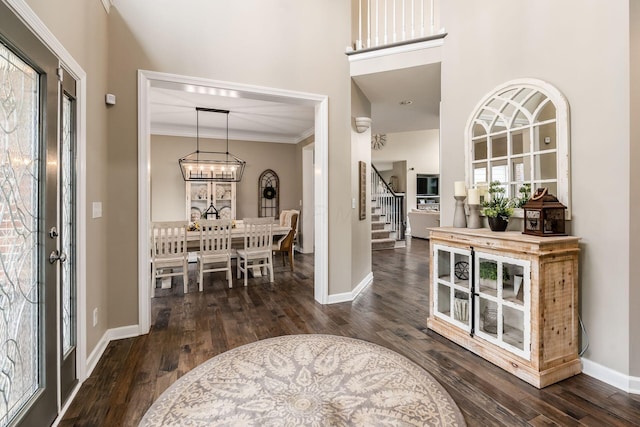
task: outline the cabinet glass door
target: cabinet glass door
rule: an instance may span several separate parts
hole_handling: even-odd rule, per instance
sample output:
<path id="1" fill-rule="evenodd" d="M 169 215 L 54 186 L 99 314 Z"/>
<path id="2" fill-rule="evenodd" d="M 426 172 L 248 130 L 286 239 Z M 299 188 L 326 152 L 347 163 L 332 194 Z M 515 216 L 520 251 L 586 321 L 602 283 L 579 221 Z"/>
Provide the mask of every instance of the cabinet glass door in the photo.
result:
<path id="1" fill-rule="evenodd" d="M 190 203 L 188 205 L 188 220 L 191 222 L 199 221 L 209 205 L 210 185 L 208 182 L 189 182 L 187 186 L 187 190 Z"/>
<path id="2" fill-rule="evenodd" d="M 530 357 L 530 265 L 528 261 L 476 252 L 475 263 L 476 303 L 475 322 L 477 335 L 527 359 Z"/>
<path id="3" fill-rule="evenodd" d="M 214 204 L 218 211 L 221 219 L 233 219 L 232 204 L 232 183 L 215 183 L 214 200 Z"/>
<path id="4" fill-rule="evenodd" d="M 447 321 L 453 323 L 467 331 L 470 331 L 470 317 L 471 307 L 470 278 L 471 252 L 467 250 L 438 245 L 434 245 L 434 262 L 433 283 L 435 283 L 434 293 L 433 310 L 434 315 Z"/>

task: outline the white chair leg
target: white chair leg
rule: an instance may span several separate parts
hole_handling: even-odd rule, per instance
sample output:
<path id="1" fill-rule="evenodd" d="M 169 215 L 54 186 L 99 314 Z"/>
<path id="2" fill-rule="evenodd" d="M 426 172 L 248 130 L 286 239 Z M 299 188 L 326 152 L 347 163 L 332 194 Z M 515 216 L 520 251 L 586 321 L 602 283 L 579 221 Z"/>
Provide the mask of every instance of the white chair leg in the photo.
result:
<path id="1" fill-rule="evenodd" d="M 188 291 L 188 264 L 186 258 L 183 264 L 183 291 L 185 295 Z"/>
<path id="2" fill-rule="evenodd" d="M 248 285 L 248 272 L 249 266 L 248 268 L 249 263 L 248 262 L 248 258 L 245 259 L 243 274 L 244 274 L 244 286 L 247 287 Z"/>
<path id="3" fill-rule="evenodd" d="M 269 274 L 270 272 L 270 283 L 272 283 L 274 282 L 273 263 L 272 255 L 270 254 L 267 259 Z"/>
<path id="4" fill-rule="evenodd" d="M 237 279 L 240 279 L 241 265 L 241 261 L 242 259 L 239 255 L 237 258 Z"/>
<path id="5" fill-rule="evenodd" d="M 202 292 L 203 290 L 203 275 L 204 265 L 204 261 L 200 260 L 198 260 L 198 275 L 199 291 Z"/>
<path id="6" fill-rule="evenodd" d="M 231 261 L 229 257 L 227 260 L 227 271 L 226 271 L 229 288 L 232 288 L 232 284 Z"/>

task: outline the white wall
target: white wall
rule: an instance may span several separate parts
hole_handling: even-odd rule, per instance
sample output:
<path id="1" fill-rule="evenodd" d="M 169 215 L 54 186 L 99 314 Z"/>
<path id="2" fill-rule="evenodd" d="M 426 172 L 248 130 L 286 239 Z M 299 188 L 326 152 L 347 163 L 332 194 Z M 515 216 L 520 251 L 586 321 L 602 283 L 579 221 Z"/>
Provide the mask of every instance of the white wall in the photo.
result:
<path id="1" fill-rule="evenodd" d="M 526 3 L 509 0 L 487 0 L 480 2 L 451 0 L 442 3 L 442 21 L 448 33 L 443 50 L 442 72 L 441 149 L 441 197 L 452 197 L 454 181 L 464 179 L 464 142 L 465 124 L 475 105 L 486 93 L 505 81 L 523 77 L 539 78 L 556 86 L 567 97 L 571 111 L 571 173 L 574 234 L 581 237 L 580 275 L 580 313 L 589 335 L 590 346 L 584 357 L 596 363 L 624 374 L 630 371 L 629 354 L 630 341 L 629 308 L 638 306 L 640 301 L 629 301 L 629 242 L 630 238 L 629 195 L 629 80 L 628 1 L 610 2 L 591 0 L 541 0 Z M 442 203 L 443 224 L 453 218 L 453 204 Z"/>
<path id="2" fill-rule="evenodd" d="M 374 165 L 378 162 L 399 161 L 406 160 L 406 177 L 407 211 L 416 208 L 416 174 L 440 174 L 440 165 L 439 130 L 426 130 L 420 131 L 393 133 L 387 134 L 387 142 L 384 148 L 380 150 L 371 150 L 371 160 Z"/>

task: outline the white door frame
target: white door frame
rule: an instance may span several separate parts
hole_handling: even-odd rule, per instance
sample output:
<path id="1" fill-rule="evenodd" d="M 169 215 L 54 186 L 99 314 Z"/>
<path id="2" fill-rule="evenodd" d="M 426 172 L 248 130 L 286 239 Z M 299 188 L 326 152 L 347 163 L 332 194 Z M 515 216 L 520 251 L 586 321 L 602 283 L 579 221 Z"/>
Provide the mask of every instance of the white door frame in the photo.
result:
<path id="1" fill-rule="evenodd" d="M 315 220 L 314 211 L 314 179 L 315 175 L 314 170 L 314 143 L 302 148 L 302 219 L 300 229 L 302 237 L 300 247 L 298 248 L 301 253 L 314 253 L 314 225 Z"/>
<path id="2" fill-rule="evenodd" d="M 316 241 L 314 279 L 314 299 L 322 304 L 327 304 L 328 298 L 328 97 L 324 95 L 290 91 L 281 89 L 263 87 L 143 70 L 138 70 L 138 261 L 139 334 L 145 334 L 149 332 L 151 322 L 150 301 L 150 242 L 149 238 L 150 216 L 150 115 L 149 95 L 151 87 L 171 85 L 190 85 L 230 91 L 242 97 L 314 106 L 315 110 L 315 234 Z"/>

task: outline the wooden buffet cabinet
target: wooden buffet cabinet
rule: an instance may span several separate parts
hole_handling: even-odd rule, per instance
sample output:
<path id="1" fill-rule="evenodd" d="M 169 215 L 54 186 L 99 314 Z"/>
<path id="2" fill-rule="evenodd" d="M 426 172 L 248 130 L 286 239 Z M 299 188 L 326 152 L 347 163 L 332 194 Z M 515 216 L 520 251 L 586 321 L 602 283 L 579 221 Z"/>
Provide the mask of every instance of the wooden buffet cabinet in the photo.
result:
<path id="1" fill-rule="evenodd" d="M 578 310 L 578 270 L 579 238 L 571 236 L 561 237 L 538 237 L 515 232 L 493 232 L 488 229 L 474 229 L 444 227 L 430 229 L 430 272 L 428 328 L 455 342 L 536 387 L 541 388 L 582 372 L 578 353 L 579 333 Z"/>

